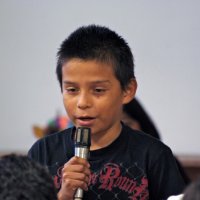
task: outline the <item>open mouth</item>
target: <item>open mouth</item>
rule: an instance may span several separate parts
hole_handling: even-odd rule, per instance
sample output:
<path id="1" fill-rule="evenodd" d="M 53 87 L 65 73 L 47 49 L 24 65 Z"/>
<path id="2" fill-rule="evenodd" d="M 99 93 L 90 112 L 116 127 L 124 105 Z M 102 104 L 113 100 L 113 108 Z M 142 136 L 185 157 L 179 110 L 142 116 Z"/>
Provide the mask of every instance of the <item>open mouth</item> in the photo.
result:
<path id="1" fill-rule="evenodd" d="M 92 126 L 95 120 L 95 118 L 93 117 L 85 116 L 83 117 L 78 117 L 77 119 L 77 123 L 81 126 L 88 126 L 88 127 Z"/>

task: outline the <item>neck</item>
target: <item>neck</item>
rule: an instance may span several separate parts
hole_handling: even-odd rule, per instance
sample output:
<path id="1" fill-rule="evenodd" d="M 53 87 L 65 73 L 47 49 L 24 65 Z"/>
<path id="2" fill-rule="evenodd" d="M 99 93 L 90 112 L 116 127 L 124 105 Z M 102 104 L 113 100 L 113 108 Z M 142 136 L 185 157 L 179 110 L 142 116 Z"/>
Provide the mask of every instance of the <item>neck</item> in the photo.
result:
<path id="1" fill-rule="evenodd" d="M 120 122 L 119 124 L 118 124 L 113 127 L 109 128 L 106 130 L 104 130 L 98 133 L 93 134 L 91 137 L 91 145 L 90 150 L 95 150 L 103 148 L 109 145 L 115 140 L 117 139 L 121 132 L 122 126 Z"/>

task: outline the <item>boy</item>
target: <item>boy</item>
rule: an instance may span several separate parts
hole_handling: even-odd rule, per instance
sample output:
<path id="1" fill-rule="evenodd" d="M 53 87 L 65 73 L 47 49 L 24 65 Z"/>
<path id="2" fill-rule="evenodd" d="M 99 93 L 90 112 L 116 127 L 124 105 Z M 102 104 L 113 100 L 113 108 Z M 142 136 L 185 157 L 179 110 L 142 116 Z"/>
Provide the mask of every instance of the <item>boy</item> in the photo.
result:
<path id="1" fill-rule="evenodd" d="M 124 200 L 131 199 L 153 200 L 164 199 L 171 195 L 181 193 L 184 186 L 183 180 L 178 171 L 171 150 L 159 141 L 147 136 L 141 132 L 132 130 L 120 122 L 123 105 L 129 102 L 135 95 L 137 84 L 134 74 L 134 67 L 133 56 L 129 47 L 125 40 L 114 32 L 105 27 L 90 25 L 91 26 L 82 27 L 73 32 L 62 44 L 58 52 L 57 75 L 61 88 L 65 108 L 69 117 L 75 126 L 74 128 L 68 129 L 39 140 L 29 151 L 29 156 L 33 159 L 48 167 L 54 178 L 54 182 L 59 190 L 58 195 L 58 199 L 63 200 L 72 200 L 77 188 L 82 188 L 84 191 L 84 199 L 101 199 L 105 200 L 116 199 Z M 74 146 L 73 135 L 76 127 L 87 127 L 91 128 L 91 140 L 90 157 L 88 161 L 74 156 Z"/>

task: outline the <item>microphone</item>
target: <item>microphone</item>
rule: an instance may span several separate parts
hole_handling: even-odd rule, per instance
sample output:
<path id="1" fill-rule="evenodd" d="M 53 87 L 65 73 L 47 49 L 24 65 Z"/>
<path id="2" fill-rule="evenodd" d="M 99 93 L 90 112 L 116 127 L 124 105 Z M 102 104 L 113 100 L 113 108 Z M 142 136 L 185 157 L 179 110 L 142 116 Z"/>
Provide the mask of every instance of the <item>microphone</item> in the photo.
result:
<path id="1" fill-rule="evenodd" d="M 91 129 L 86 127 L 79 127 L 76 129 L 75 136 L 75 156 L 77 156 L 87 160 L 89 156 L 89 150 L 91 143 Z M 83 190 L 80 188 L 78 188 L 74 196 L 74 200 L 79 200 L 83 199 Z"/>

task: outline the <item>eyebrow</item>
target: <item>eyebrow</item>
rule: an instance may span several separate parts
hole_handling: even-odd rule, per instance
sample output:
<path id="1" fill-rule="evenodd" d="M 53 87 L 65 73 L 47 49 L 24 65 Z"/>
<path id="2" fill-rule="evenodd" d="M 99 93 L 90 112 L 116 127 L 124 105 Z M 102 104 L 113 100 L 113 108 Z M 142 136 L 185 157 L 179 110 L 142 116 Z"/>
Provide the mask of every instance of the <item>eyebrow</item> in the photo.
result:
<path id="1" fill-rule="evenodd" d="M 110 83 L 110 81 L 108 80 L 95 80 L 97 81 L 93 81 L 90 83 L 94 84 L 107 83 L 111 84 Z M 63 81 L 64 84 L 76 84 L 76 82 L 70 81 Z"/>

